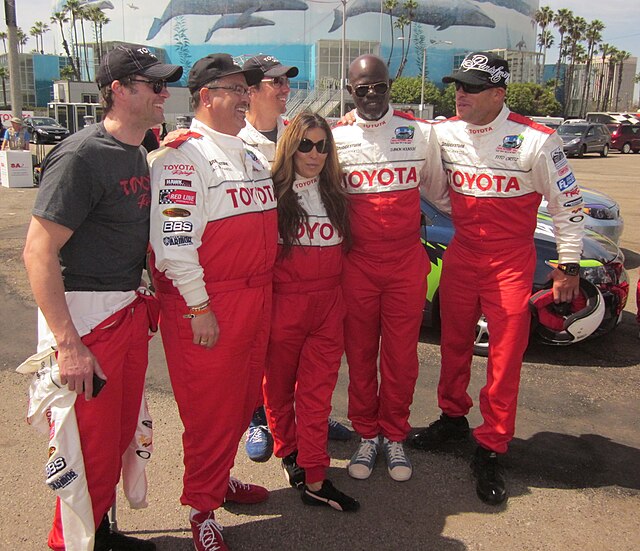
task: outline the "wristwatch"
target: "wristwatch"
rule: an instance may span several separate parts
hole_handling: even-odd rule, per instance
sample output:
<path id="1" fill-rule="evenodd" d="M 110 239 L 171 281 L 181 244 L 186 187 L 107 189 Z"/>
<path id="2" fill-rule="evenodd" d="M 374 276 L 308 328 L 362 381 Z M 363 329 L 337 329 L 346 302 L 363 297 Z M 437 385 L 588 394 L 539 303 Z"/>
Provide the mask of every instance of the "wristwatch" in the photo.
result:
<path id="1" fill-rule="evenodd" d="M 580 272 L 580 267 L 579 263 L 562 263 L 557 265 L 557 268 L 564 273 L 569 276 L 578 276 Z"/>

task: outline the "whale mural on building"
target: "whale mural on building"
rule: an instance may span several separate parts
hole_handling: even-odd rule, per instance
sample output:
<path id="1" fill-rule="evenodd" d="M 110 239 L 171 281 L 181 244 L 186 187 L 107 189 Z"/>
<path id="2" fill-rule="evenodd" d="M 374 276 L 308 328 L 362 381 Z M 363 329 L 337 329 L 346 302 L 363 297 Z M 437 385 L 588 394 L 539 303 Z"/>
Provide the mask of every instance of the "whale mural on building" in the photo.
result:
<path id="1" fill-rule="evenodd" d="M 218 30 L 227 28 L 230 29 L 245 29 L 251 27 L 274 26 L 275 22 L 265 18 L 252 15 L 256 10 L 249 11 L 242 14 L 236 14 L 224 15 L 208 30 L 205 38 L 205 42 L 208 42 L 213 34 Z"/>
<path id="2" fill-rule="evenodd" d="M 256 12 L 285 11 L 304 11 L 309 9 L 307 3 L 301 0 L 171 0 L 160 18 L 154 18 L 153 22 L 147 36 L 147 40 L 153 39 L 167 22 L 173 18 L 184 15 L 232 15 L 236 14 L 250 16 Z"/>
<path id="3" fill-rule="evenodd" d="M 481 9 L 469 0 L 417 0 L 418 8 L 413 12 L 412 21 L 419 23 L 435 26 L 439 30 L 443 30 L 453 26 L 470 26 L 495 28 L 495 21 L 484 13 Z M 345 16 L 349 18 L 366 13 L 381 13 L 380 0 L 355 0 L 347 5 Z M 334 9 L 334 23 L 328 32 L 333 32 L 342 26 L 343 18 L 342 9 Z M 399 2 L 391 11 L 391 15 L 395 17 L 406 15 L 403 4 Z M 385 13 L 389 13 L 388 9 Z"/>

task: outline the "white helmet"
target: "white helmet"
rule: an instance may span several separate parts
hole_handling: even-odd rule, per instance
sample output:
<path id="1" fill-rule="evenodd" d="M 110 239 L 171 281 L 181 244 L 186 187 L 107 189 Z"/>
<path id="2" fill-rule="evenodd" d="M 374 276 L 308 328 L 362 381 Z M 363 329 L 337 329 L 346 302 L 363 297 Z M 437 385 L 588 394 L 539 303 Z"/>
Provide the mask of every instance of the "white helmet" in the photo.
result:
<path id="1" fill-rule="evenodd" d="M 553 298 L 553 281 L 549 282 L 544 288 L 531 296 L 529 302 L 534 318 L 538 323 L 536 330 L 539 337 L 547 343 L 560 345 L 576 343 L 585 339 L 595 332 L 602 322 L 605 312 L 604 300 L 598 288 L 587 280 L 580 278 L 580 294 L 570 303 L 555 304 Z"/>

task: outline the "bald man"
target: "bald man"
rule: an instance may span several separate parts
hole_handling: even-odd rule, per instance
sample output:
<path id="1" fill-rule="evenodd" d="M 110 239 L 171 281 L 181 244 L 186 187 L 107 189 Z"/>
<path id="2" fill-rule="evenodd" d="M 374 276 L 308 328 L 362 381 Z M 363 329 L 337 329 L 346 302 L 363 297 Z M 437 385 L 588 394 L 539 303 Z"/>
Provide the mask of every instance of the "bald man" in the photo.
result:
<path id="1" fill-rule="evenodd" d="M 378 452 L 382 447 L 390 476 L 397 481 L 409 480 L 413 468 L 404 451 L 403 443 L 410 429 L 408 421 L 418 370 L 417 346 L 425 297 L 429 261 L 420 240 L 420 184 L 426 185 L 427 160 L 439 162 L 439 156 L 428 124 L 391 108 L 389 102 L 391 83 L 385 61 L 374 55 L 359 56 L 350 66 L 348 90 L 356 106 L 355 124 L 335 127 L 334 133 L 349 198 L 353 245 L 345 260 L 343 272 L 343 287 L 347 308 L 345 327 L 346 354 L 349 366 L 349 417 L 361 440 L 348 466 L 349 475 L 357 479 L 367 479 L 372 472 Z"/>

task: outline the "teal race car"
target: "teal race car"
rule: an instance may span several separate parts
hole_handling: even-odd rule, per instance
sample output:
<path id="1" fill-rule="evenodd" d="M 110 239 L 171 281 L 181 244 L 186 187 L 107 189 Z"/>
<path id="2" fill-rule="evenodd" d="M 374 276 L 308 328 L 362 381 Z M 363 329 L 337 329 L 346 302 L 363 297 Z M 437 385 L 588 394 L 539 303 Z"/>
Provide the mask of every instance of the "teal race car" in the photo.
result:
<path id="1" fill-rule="evenodd" d="M 624 267 L 624 256 L 616 244 L 603 235 L 587 230 L 583 245 L 580 276 L 597 286 L 605 300 L 605 313 L 603 321 L 590 338 L 605 334 L 612 330 L 619 324 L 629 291 L 628 277 Z M 431 262 L 431 269 L 428 279 L 428 287 L 423 318 L 425 326 L 438 327 L 440 323 L 439 300 L 439 284 L 444 253 L 454 234 L 453 224 L 449 216 L 424 199 L 421 201 L 422 219 L 421 239 Z M 536 231 L 534 236 L 537 255 L 537 261 L 532 294 L 543 288 L 547 282 L 552 268 L 545 263 L 557 259 L 554 231 L 550 217 L 539 212 Z M 477 326 L 474 353 L 485 356 L 488 354 L 489 341 L 489 329 L 485 319 L 481 316 Z M 534 334 L 545 343 L 544 336 L 533 329 Z"/>

